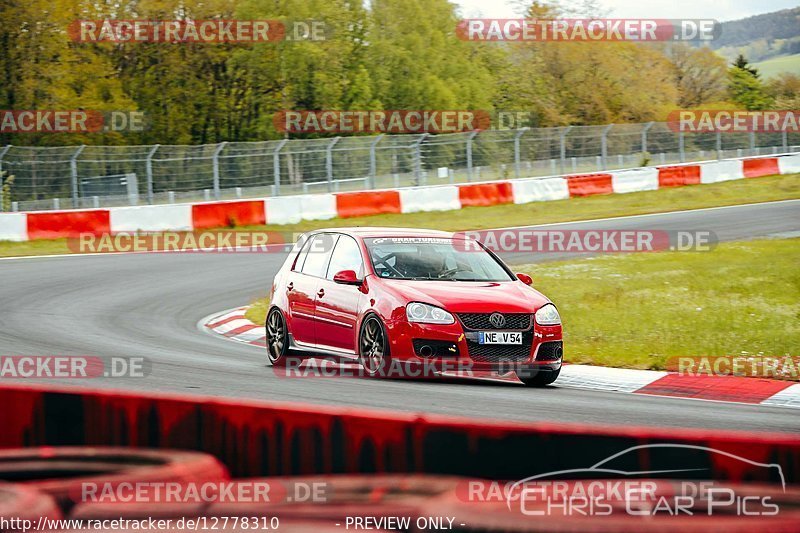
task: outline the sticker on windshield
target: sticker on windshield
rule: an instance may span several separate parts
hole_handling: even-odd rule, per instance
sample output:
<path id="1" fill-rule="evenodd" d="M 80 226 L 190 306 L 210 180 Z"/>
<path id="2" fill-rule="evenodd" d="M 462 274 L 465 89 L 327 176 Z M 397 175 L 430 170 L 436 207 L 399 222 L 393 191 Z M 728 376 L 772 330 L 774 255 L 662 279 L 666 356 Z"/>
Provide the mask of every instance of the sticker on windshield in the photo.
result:
<path id="1" fill-rule="evenodd" d="M 392 237 L 388 238 L 375 238 L 371 240 L 371 244 L 382 244 L 386 243 L 397 244 L 448 244 L 452 243 L 452 240 L 448 238 L 426 237 Z"/>

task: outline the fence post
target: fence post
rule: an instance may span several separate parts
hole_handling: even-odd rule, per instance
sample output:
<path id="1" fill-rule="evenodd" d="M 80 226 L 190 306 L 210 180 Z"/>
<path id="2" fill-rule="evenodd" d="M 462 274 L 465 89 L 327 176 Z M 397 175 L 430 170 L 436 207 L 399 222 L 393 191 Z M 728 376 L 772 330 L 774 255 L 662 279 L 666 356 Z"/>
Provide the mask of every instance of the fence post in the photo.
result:
<path id="1" fill-rule="evenodd" d="M 79 208 L 79 199 L 78 185 L 77 168 L 77 159 L 85 148 L 85 145 L 81 145 L 71 157 L 70 162 L 71 176 L 72 208 Z"/>
<path id="2" fill-rule="evenodd" d="M 370 159 L 369 182 L 369 189 L 375 189 L 375 185 L 377 170 L 377 163 L 376 150 L 377 144 L 381 141 L 385 134 L 379 134 L 375 139 L 370 145 Z"/>
<path id="3" fill-rule="evenodd" d="M 686 159 L 685 158 L 685 134 L 683 130 L 679 130 L 678 138 L 679 142 L 679 159 L 680 163 L 684 163 Z"/>
<path id="4" fill-rule="evenodd" d="M 4 211 L 3 190 L 3 178 L 2 163 L 3 159 L 12 146 L 9 144 L 0 149 L 0 212 Z"/>
<path id="5" fill-rule="evenodd" d="M 647 153 L 647 148 L 648 132 L 654 124 L 654 122 L 649 122 L 645 124 L 645 125 L 642 131 L 641 138 L 641 150 L 643 155 Z"/>
<path id="6" fill-rule="evenodd" d="M 715 143 L 716 141 L 717 160 L 721 160 L 722 158 L 722 138 L 721 131 L 717 131 L 715 136 L 716 138 Z"/>
<path id="7" fill-rule="evenodd" d="M 273 158 L 274 189 L 275 196 L 280 196 L 281 192 L 280 173 L 280 152 L 287 143 L 289 139 L 282 139 L 274 151 Z"/>
<path id="8" fill-rule="evenodd" d="M 473 140 L 477 135 L 479 131 L 471 131 L 467 140 L 466 151 L 467 166 L 468 176 L 468 181 L 472 182 L 473 172 Z"/>
<path id="9" fill-rule="evenodd" d="M 788 148 L 788 132 L 784 129 L 782 132 L 782 143 L 783 153 L 787 153 L 789 151 Z M 2 158 L 2 156 L 0 156 L 0 161 Z M 0 168 L 1 170 L 1 165 Z"/>
<path id="10" fill-rule="evenodd" d="M 604 129 L 602 133 L 601 140 L 601 164 L 602 170 L 606 170 L 607 166 L 607 153 L 608 149 L 607 142 L 607 135 L 609 131 L 613 128 L 614 124 L 608 124 Z"/>
<path id="11" fill-rule="evenodd" d="M 219 155 L 228 143 L 227 141 L 226 141 L 219 144 L 215 150 L 212 157 L 213 173 L 213 184 L 214 196 L 216 200 L 219 200 L 221 195 L 220 186 Z"/>
<path id="12" fill-rule="evenodd" d="M 560 170 L 562 175 L 565 174 L 566 156 L 566 137 L 572 128 L 571 124 L 564 128 L 560 133 Z"/>
<path id="13" fill-rule="evenodd" d="M 146 160 L 146 176 L 147 198 L 148 204 L 152 205 L 154 201 L 153 170 L 152 169 L 152 159 L 155 154 L 161 145 L 156 144 L 151 150 L 148 154 Z"/>
<path id="14" fill-rule="evenodd" d="M 750 151 L 749 155 L 751 156 L 756 155 L 755 152 L 755 132 L 751 131 L 749 134 Z"/>
<path id="15" fill-rule="evenodd" d="M 338 143 L 341 138 L 335 136 L 326 148 L 326 177 L 328 185 L 328 192 L 332 192 L 333 188 L 333 170 L 332 151 L 334 146 Z"/>
<path id="16" fill-rule="evenodd" d="M 428 133 L 423 133 L 420 137 L 412 146 L 414 153 L 415 181 L 415 185 L 419 185 L 422 178 L 422 159 L 421 146 L 424 141 L 428 136 Z"/>
<path id="17" fill-rule="evenodd" d="M 515 177 L 520 178 L 521 155 L 520 146 L 520 138 L 525 132 L 529 130 L 528 126 L 527 127 L 520 128 L 514 138 L 514 150 L 515 172 Z"/>

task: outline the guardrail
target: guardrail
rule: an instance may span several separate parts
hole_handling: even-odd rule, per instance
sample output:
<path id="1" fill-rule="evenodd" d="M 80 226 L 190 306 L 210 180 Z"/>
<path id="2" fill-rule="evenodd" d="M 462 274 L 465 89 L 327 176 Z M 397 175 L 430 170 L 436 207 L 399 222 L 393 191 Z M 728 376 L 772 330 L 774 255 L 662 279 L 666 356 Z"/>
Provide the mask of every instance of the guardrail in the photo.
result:
<path id="1" fill-rule="evenodd" d="M 750 158 L 620 170 L 596 173 L 408 188 L 314 194 L 245 200 L 150 206 L 116 207 L 105 209 L 32 212 L 28 213 L 0 213 L 0 240 L 20 241 L 53 238 L 77 238 L 85 234 L 204 230 L 240 225 L 288 224 L 306 220 L 319 220 L 391 213 L 405 213 L 453 210 L 465 207 L 558 200 L 591 195 L 619 194 L 698 184 L 704 184 L 779 174 L 800 173 L 800 154 L 786 154 L 774 157 Z"/>
<path id="2" fill-rule="evenodd" d="M 560 174 L 594 172 L 656 164 L 664 165 L 711 159 L 760 156 L 800 150 L 800 134 L 718 133 L 687 134 L 673 131 L 665 122 L 637 124 L 496 130 L 437 135 L 388 135 L 225 143 L 191 146 L 164 145 L 118 146 L 0 147 L 0 170 L 16 177 L 0 206 L 7 205 L 7 211 L 21 211 L 172 203 L 343 191 L 459 183 Z M 135 176 L 137 191 L 130 191 L 114 177 L 120 175 Z"/>

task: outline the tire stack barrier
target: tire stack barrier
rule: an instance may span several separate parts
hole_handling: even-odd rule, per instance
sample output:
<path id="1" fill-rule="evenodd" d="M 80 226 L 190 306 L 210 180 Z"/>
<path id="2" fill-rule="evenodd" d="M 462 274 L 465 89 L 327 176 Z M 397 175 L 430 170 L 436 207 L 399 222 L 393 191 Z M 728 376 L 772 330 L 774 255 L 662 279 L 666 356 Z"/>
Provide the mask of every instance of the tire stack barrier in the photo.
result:
<path id="1" fill-rule="evenodd" d="M 460 479 L 452 477 L 421 475 L 337 475 L 339 476 L 281 477 L 234 480 L 242 486 L 251 487 L 255 484 L 268 485 L 269 502 L 264 500 L 178 504 L 159 502 L 118 503 L 98 502 L 80 504 L 73 508 L 68 517 L 72 519 L 95 520 L 111 519 L 122 516 L 128 519 L 140 520 L 152 517 L 165 518 L 196 517 L 243 517 L 264 516 L 277 517 L 281 522 L 290 521 L 344 522 L 348 516 L 404 516 L 417 517 L 428 501 L 456 493 Z"/>
<path id="2" fill-rule="evenodd" d="M 32 448 L 0 450 L 0 480 L 11 481 L 50 496 L 66 514 L 76 505 L 81 504 L 85 483 L 112 489 L 122 483 L 148 483 L 175 482 L 183 484 L 225 480 L 229 478 L 227 470 L 218 460 L 208 454 L 191 451 L 134 449 L 114 447 L 40 447 Z"/>
<path id="3" fill-rule="evenodd" d="M 724 484 L 739 498 L 748 500 L 748 504 L 734 503 L 727 506 L 721 505 L 725 499 L 720 494 L 710 495 L 708 486 L 696 485 L 688 487 L 680 481 L 649 480 L 645 478 L 626 478 L 642 486 L 654 485 L 656 490 L 645 488 L 646 501 L 636 501 L 641 495 L 632 487 L 631 492 L 615 494 L 612 487 L 621 480 L 598 480 L 561 481 L 559 486 L 537 488 L 520 497 L 518 492 L 510 491 L 511 497 L 502 494 L 482 501 L 468 499 L 465 487 L 431 502 L 420 510 L 423 516 L 443 517 L 456 516 L 459 524 L 454 530 L 464 532 L 506 531 L 527 532 L 548 532 L 657 533 L 672 533 L 676 531 L 742 533 L 757 531 L 795 533 L 800 525 L 800 489 L 783 490 L 780 486 L 753 484 Z M 581 494 L 591 494 L 594 506 L 591 511 Z M 683 506 L 683 510 L 670 515 L 666 508 L 675 509 L 677 505 Z M 772 514 L 775 508 L 765 506 L 777 505 L 778 513 Z M 653 513 L 655 506 L 660 506 L 660 512 Z"/>
<path id="4" fill-rule="evenodd" d="M 8 521 L 15 520 L 28 520 L 37 524 L 40 518 L 56 520 L 62 518 L 61 512 L 53 499 L 49 495 L 19 484 L 0 483 L 0 516 Z M 0 532 L 10 531 L 12 530 L 0 527 Z"/>
<path id="5" fill-rule="evenodd" d="M 655 463 L 662 469 L 696 469 L 701 479 L 778 483 L 780 475 L 773 469 L 746 469 L 740 461 L 704 449 L 714 449 L 762 463 L 779 464 L 786 483 L 800 483 L 800 439 L 797 435 L 658 428 L 601 427 L 551 423 L 518 423 L 307 405 L 170 395 L 142 395 L 121 392 L 8 384 L 0 387 L 0 404 L 15 407 L 0 410 L 0 448 L 35 446 L 124 446 L 199 450 L 216 456 L 235 477 L 250 477 L 352 473 L 423 473 L 493 479 L 513 479 L 558 470 L 587 467 L 634 446 L 667 443 L 684 444 L 700 447 L 693 452 L 679 455 L 652 446 L 627 455 L 620 467 L 630 470 L 651 470 Z"/>

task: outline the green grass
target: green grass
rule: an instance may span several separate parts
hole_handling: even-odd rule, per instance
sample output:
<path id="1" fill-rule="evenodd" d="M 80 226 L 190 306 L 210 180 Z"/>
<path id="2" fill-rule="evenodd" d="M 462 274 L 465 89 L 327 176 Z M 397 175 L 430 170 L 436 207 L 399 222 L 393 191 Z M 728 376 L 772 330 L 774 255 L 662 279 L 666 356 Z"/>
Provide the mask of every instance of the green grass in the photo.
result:
<path id="1" fill-rule="evenodd" d="M 635 193 L 587 197 L 556 201 L 469 208 L 450 211 L 406 214 L 388 214 L 363 217 L 303 222 L 287 225 L 245 226 L 235 230 L 262 231 L 302 232 L 323 227 L 368 226 L 424 227 L 451 231 L 549 223 L 661 212 L 674 210 L 691 209 L 800 198 L 800 174 L 738 180 L 721 183 L 664 189 Z M 7 256 L 57 254 L 70 253 L 66 238 L 16 243 L 0 240 L 0 257 Z"/>
<path id="2" fill-rule="evenodd" d="M 729 356 L 736 355 L 797 356 L 800 340 L 800 239 L 762 240 L 721 244 L 709 252 L 668 252 L 602 256 L 574 261 L 518 266 L 514 268 L 532 274 L 536 286 L 559 306 L 565 332 L 565 352 L 567 361 L 607 366 L 663 370 L 667 358 L 675 356 Z"/>
<path id="3" fill-rule="evenodd" d="M 514 266 L 514 270 L 532 274 L 536 288 L 552 299 L 559 307 L 564 327 L 565 359 L 569 362 L 615 367 L 664 370 L 668 358 L 676 356 L 737 356 L 741 355 L 798 356 L 800 338 L 800 239 L 762 240 L 720 244 L 711 252 L 668 252 L 610 255 L 571 261 Z M 255 301 L 245 316 L 256 324 L 264 324 L 269 302 L 266 298 Z"/>
<path id="4" fill-rule="evenodd" d="M 800 54 L 781 56 L 773 58 L 760 62 L 754 63 L 753 66 L 757 68 L 763 77 L 767 78 L 774 77 L 785 72 L 800 75 Z"/>
<path id="5" fill-rule="evenodd" d="M 256 324 L 264 326 L 266 317 L 269 307 L 269 297 L 256 300 L 252 303 L 245 313 L 245 318 Z"/>

